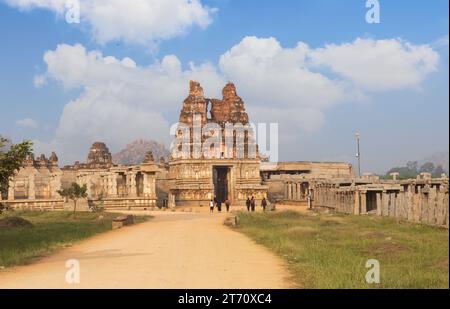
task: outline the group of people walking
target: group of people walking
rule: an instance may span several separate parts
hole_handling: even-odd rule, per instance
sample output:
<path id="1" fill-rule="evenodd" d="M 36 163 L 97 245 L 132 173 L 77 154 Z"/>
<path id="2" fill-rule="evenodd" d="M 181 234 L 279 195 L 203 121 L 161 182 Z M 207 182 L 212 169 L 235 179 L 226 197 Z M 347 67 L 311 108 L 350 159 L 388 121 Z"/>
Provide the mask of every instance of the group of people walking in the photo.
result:
<path id="1" fill-rule="evenodd" d="M 251 211 L 254 212 L 256 207 L 256 202 L 253 196 L 250 198 L 251 197 L 247 197 L 246 204 L 247 211 Z M 261 206 L 264 212 L 265 210 L 266 212 L 267 202 L 267 201 L 265 197 L 264 197 L 261 202 Z"/>
<path id="2" fill-rule="evenodd" d="M 215 198 L 210 200 L 210 212 L 212 213 L 214 212 L 214 208 L 217 208 L 218 212 L 222 212 L 222 203 L 219 199 Z M 254 212 L 256 207 L 256 202 L 254 196 L 251 197 L 247 197 L 246 204 L 247 211 L 251 211 Z M 264 212 L 265 211 L 266 211 L 267 206 L 267 202 L 266 198 L 263 198 L 261 202 L 261 206 Z M 225 202 L 226 211 L 229 212 L 231 204 L 231 202 L 227 199 Z"/>
<path id="3" fill-rule="evenodd" d="M 222 210 L 222 202 L 216 198 L 212 199 L 211 198 L 210 205 L 210 212 L 213 213 L 215 207 L 217 208 L 218 212 L 221 212 Z M 225 202 L 226 211 L 229 212 L 231 204 L 231 202 L 227 199 Z"/>

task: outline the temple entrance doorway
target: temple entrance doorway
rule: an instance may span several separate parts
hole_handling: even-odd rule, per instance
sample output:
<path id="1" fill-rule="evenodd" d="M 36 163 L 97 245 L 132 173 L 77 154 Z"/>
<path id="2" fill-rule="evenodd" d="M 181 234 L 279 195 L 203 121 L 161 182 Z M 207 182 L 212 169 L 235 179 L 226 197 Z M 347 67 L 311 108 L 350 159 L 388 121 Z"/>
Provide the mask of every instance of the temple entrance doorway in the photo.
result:
<path id="1" fill-rule="evenodd" d="M 223 203 L 228 199 L 229 195 L 229 190 L 228 192 L 229 186 L 228 184 L 229 180 L 229 176 L 230 168 L 225 166 L 214 166 L 213 169 L 214 194 L 217 200 Z"/>

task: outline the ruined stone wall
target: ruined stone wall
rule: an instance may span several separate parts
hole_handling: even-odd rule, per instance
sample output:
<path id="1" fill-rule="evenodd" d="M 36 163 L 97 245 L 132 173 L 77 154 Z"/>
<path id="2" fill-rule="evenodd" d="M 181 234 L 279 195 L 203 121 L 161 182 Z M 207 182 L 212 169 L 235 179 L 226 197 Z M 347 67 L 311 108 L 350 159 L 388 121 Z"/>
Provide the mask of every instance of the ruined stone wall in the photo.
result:
<path id="1" fill-rule="evenodd" d="M 384 183 L 379 183 L 375 185 L 368 184 L 343 187 L 335 183 L 321 183 L 313 185 L 313 208 L 328 208 L 339 212 L 351 214 L 365 214 L 369 213 L 380 216 L 396 218 L 402 220 L 418 223 L 440 226 L 448 228 L 449 224 L 448 179 L 431 179 L 426 181 L 418 181 L 414 180 Z"/>
<path id="2" fill-rule="evenodd" d="M 88 206 L 96 204 L 108 208 L 120 207 L 133 208 L 143 208 L 156 206 L 157 195 L 156 186 L 157 174 L 161 178 L 166 177 L 167 167 L 164 162 L 156 164 L 151 153 L 147 154 L 146 160 L 142 164 L 133 166 L 112 166 L 109 150 L 104 143 L 97 142 L 93 144 L 89 152 L 87 163 L 79 163 L 59 169 L 57 164 L 58 158 L 54 152 L 48 159 L 42 154 L 36 161 L 32 155 L 27 159 L 24 165 L 9 181 L 8 196 L 6 203 L 12 207 L 20 209 L 61 209 L 65 207 L 71 207 L 69 202 L 64 200 L 58 193 L 59 189 L 68 188 L 73 182 L 81 186 L 86 185 L 88 200 L 80 200 L 80 209 L 88 210 Z"/>
<path id="3" fill-rule="evenodd" d="M 281 202 L 285 203 L 306 202 L 308 195 L 309 182 L 314 180 L 321 179 L 349 178 L 353 176 L 352 165 L 344 162 L 316 162 L 301 161 L 297 162 L 280 162 L 276 164 L 265 162 L 261 162 L 261 173 L 264 183 L 269 186 L 268 197 L 271 202 Z"/>
<path id="4" fill-rule="evenodd" d="M 264 184 L 268 185 L 268 197 L 270 201 L 274 203 L 279 202 L 305 202 L 307 199 L 310 179 L 312 179 L 307 176 L 301 175 L 289 175 L 284 174 L 280 175 L 273 175 L 268 179 L 264 180 Z"/>

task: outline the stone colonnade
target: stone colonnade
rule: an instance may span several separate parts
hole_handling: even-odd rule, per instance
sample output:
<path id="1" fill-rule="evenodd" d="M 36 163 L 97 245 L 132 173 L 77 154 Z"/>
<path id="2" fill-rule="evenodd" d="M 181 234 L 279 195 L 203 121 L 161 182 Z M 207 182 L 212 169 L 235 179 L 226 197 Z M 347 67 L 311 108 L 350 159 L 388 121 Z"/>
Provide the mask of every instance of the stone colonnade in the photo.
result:
<path id="1" fill-rule="evenodd" d="M 77 175 L 77 182 L 81 185 L 87 184 L 88 190 L 88 196 L 95 199 L 100 196 L 103 198 L 145 198 L 156 199 L 156 177 L 154 172 L 148 172 L 137 170 L 119 170 L 115 171 L 114 170 L 100 173 L 96 172 L 91 172 L 81 173 Z M 96 186 L 100 189 L 93 190 Z"/>
<path id="2" fill-rule="evenodd" d="M 394 186 L 390 184 L 364 185 L 354 185 L 346 187 L 339 187 L 339 185 L 334 183 L 326 183 L 316 184 L 312 187 L 314 192 L 313 207 L 317 208 L 324 207 L 340 212 L 359 215 L 370 213 L 380 216 L 391 217 L 417 223 L 449 227 L 448 181 L 436 181 L 427 183 L 406 182 L 398 183 Z"/>
<path id="3" fill-rule="evenodd" d="M 304 181 L 290 181 L 286 182 L 284 188 L 285 190 L 284 195 L 284 199 L 290 201 L 303 201 L 307 200 L 309 192 L 309 183 Z"/>
<path id="4" fill-rule="evenodd" d="M 156 190 L 156 174 L 158 170 L 155 165 L 146 165 L 127 167 L 115 167 L 108 169 L 82 169 L 76 170 L 64 169 L 54 172 L 46 170 L 29 170 L 23 169 L 16 175 L 10 179 L 9 183 L 7 203 L 15 208 L 23 209 L 56 209 L 60 208 L 64 201 L 58 192 L 63 186 L 67 186 L 74 182 L 87 186 L 88 202 L 95 203 L 101 200 L 104 207 L 141 207 L 156 206 L 157 195 Z"/>
<path id="5" fill-rule="evenodd" d="M 36 199 L 59 199 L 60 197 L 58 192 L 61 188 L 61 173 L 55 173 L 43 176 L 38 173 L 31 173 L 25 177 L 23 176 L 19 177 L 10 179 L 8 187 L 8 199 L 6 200 L 12 201 L 16 200 L 16 193 L 20 186 L 23 192 L 23 196 L 21 196 L 21 199 L 35 200 Z M 35 184 L 39 182 L 39 187 Z"/>

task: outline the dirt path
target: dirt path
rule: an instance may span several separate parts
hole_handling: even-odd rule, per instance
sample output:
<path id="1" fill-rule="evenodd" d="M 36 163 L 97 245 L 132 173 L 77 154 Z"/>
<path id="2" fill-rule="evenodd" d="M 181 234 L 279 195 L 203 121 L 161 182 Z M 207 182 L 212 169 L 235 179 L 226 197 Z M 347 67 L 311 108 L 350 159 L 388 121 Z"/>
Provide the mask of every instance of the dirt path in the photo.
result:
<path id="1" fill-rule="evenodd" d="M 287 273 L 281 260 L 243 235 L 222 225 L 224 215 L 197 214 L 191 213 L 159 213 L 151 221 L 91 238 L 27 266 L 18 267 L 0 272 L 0 289 L 5 288 L 281 288 L 290 287 Z M 68 284 L 65 280 L 66 271 L 65 262 L 70 259 L 77 259 L 80 263 L 80 284 Z"/>

